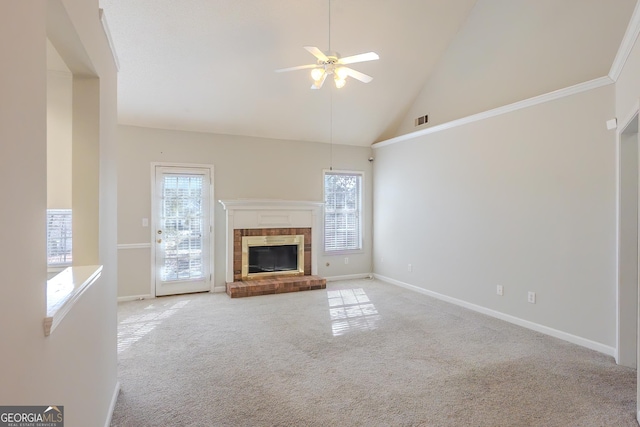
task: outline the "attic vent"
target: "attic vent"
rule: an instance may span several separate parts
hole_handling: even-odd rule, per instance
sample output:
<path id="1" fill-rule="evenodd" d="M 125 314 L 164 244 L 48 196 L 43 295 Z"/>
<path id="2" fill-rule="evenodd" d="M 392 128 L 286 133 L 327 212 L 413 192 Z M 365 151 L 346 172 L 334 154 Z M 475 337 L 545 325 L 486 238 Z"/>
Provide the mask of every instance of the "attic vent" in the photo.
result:
<path id="1" fill-rule="evenodd" d="M 419 126 L 428 123 L 428 115 L 423 115 L 425 116 L 421 116 L 415 119 L 415 126 Z"/>

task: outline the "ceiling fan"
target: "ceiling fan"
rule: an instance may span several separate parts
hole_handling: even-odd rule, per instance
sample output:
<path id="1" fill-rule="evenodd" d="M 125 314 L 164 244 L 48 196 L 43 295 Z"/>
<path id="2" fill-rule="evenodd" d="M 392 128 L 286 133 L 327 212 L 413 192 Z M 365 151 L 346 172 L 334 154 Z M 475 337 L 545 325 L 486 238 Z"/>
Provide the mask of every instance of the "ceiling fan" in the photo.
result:
<path id="1" fill-rule="evenodd" d="M 317 63 L 286 68 L 275 70 L 277 72 L 285 72 L 304 69 L 311 69 L 311 75 L 314 81 L 310 89 L 320 89 L 328 75 L 333 75 L 335 84 L 338 89 L 343 87 L 346 83 L 346 78 L 351 77 L 365 83 L 371 82 L 374 78 L 370 76 L 345 66 L 350 64 L 367 61 L 378 60 L 379 56 L 374 52 L 370 52 L 341 58 L 339 54 L 334 52 L 322 52 L 319 48 L 311 46 L 305 46 L 304 48 L 317 58 Z"/>

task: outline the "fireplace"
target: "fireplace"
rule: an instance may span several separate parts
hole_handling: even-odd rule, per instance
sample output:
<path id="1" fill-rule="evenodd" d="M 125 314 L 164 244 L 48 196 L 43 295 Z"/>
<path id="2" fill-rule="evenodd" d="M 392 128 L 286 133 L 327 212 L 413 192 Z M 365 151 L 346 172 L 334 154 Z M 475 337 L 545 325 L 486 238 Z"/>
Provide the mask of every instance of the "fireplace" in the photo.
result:
<path id="1" fill-rule="evenodd" d="M 241 275 L 243 280 L 249 280 L 272 276 L 289 275 L 304 275 L 304 254 L 305 250 L 304 241 L 304 235 L 280 235 L 272 236 L 242 236 L 242 271 Z"/>
<path id="2" fill-rule="evenodd" d="M 312 249 L 311 228 L 262 228 L 260 229 L 235 229 L 233 233 L 234 246 L 233 259 L 233 281 L 251 280 L 263 277 L 287 275 L 311 275 Z M 249 271 L 250 260 L 248 259 L 250 247 L 279 246 L 296 245 L 296 270 L 286 270 L 279 272 L 258 272 L 252 276 Z M 291 251 L 291 249 L 282 248 L 278 251 Z M 262 255 L 258 251 L 257 256 Z M 299 253 L 302 248 L 302 254 Z"/>
<path id="3" fill-rule="evenodd" d="M 226 285 L 224 290 L 232 298 L 322 289 L 326 289 L 326 279 L 317 276 L 319 245 L 323 203 L 310 201 L 264 200 L 239 199 L 237 200 L 220 200 L 226 212 Z"/>

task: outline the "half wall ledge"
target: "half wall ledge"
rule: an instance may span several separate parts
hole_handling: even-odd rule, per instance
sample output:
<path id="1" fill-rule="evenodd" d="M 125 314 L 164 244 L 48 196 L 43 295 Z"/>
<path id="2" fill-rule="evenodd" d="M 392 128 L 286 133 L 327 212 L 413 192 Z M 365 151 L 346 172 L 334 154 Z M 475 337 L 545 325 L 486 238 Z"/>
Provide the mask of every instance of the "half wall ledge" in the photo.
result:
<path id="1" fill-rule="evenodd" d="M 49 336 L 55 329 L 87 289 L 96 282 L 101 275 L 103 267 L 102 265 L 91 265 L 87 266 L 68 267 L 60 273 L 47 281 L 47 315 L 44 320 L 44 335 Z"/>

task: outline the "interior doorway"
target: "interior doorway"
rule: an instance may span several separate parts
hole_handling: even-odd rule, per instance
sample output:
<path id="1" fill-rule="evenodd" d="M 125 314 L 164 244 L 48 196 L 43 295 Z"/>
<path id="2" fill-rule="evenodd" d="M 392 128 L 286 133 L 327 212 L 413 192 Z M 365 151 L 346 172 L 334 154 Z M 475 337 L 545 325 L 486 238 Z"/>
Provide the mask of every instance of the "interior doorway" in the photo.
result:
<path id="1" fill-rule="evenodd" d="M 618 214 L 618 311 L 617 362 L 621 365 L 636 368 L 638 355 L 638 313 L 639 261 L 638 242 L 639 170 L 638 113 L 633 118 L 620 133 L 619 150 L 619 191 Z"/>

